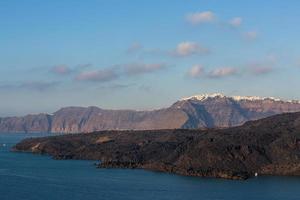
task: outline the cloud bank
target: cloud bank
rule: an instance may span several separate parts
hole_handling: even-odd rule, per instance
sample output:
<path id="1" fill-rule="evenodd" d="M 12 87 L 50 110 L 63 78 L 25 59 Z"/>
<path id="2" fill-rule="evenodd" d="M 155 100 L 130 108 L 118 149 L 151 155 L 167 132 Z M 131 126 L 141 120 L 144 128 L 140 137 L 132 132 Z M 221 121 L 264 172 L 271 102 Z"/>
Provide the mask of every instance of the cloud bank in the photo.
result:
<path id="1" fill-rule="evenodd" d="M 165 69 L 170 66 L 164 63 L 127 63 L 129 64 L 125 64 L 115 65 L 104 69 L 80 72 L 75 78 L 76 81 L 100 82 L 107 82 L 115 80 L 123 77 L 134 76 L 139 76 L 145 74 L 154 73 L 161 70 Z"/>
<path id="2" fill-rule="evenodd" d="M 116 71 L 112 68 L 113 69 L 106 69 L 90 71 L 87 71 L 79 73 L 76 77 L 75 80 L 80 81 L 84 81 L 101 82 L 106 82 L 114 80 L 118 78 L 119 76 Z"/>
<path id="3" fill-rule="evenodd" d="M 0 90 L 29 90 L 41 92 L 48 91 L 48 90 L 56 88 L 60 83 L 61 82 L 54 81 L 50 82 L 44 81 L 28 81 L 24 82 L 15 84 L 10 84 L 0 85 Z"/>

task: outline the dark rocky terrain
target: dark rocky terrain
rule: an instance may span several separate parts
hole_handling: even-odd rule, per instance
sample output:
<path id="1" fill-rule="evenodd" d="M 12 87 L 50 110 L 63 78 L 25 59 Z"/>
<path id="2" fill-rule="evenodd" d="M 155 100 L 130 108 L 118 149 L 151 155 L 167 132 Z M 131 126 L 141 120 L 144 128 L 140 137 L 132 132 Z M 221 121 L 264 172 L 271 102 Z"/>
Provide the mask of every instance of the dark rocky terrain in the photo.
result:
<path id="1" fill-rule="evenodd" d="M 118 110 L 106 110 L 95 107 L 90 107 L 86 108 L 80 107 L 71 107 L 63 108 L 51 115 L 47 114 L 31 115 L 20 117 L 0 118 L 0 132 L 45 132 L 68 133 L 89 132 L 105 130 L 146 130 L 183 128 L 184 129 L 223 127 L 229 127 L 241 125 L 247 121 L 259 119 L 277 114 L 300 111 L 300 103 L 297 101 L 285 101 L 269 98 L 263 98 L 227 97 L 220 94 L 215 94 L 210 96 L 206 95 L 197 96 L 180 100 L 168 108 L 150 111 Z"/>
<path id="2" fill-rule="evenodd" d="M 191 176 L 214 177 L 232 179 L 246 179 L 253 176 L 256 173 L 264 175 L 300 175 L 300 113 L 288 113 L 279 115 L 256 121 L 248 122 L 242 126 L 223 129 L 193 130 L 160 130 L 138 131 L 105 131 L 88 134 L 77 134 L 28 139 L 21 142 L 14 147 L 14 150 L 42 154 L 48 154 L 52 156 L 56 159 L 85 159 L 101 161 L 98 167 L 109 168 L 139 168 Z"/>

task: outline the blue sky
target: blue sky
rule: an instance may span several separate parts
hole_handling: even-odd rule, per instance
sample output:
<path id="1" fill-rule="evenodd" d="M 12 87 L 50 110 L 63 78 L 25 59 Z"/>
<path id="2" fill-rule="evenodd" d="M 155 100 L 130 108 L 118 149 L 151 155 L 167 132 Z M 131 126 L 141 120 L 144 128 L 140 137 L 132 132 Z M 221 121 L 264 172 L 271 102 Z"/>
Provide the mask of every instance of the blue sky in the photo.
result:
<path id="1" fill-rule="evenodd" d="M 229 95 L 251 95 L 280 97 L 284 99 L 300 99 L 300 41 L 299 11 L 300 2 L 296 0 L 272 0 L 268 1 L 254 0 L 249 1 L 211 0 L 154 0 L 150 1 L 132 0 L 88 0 L 84 1 L 56 0 L 47 1 L 31 0 L 21 1 L 17 0 L 3 1 L 0 4 L 0 116 L 23 115 L 27 113 L 52 112 L 64 106 L 96 106 L 115 109 L 151 109 L 167 106 L 183 97 L 195 94 L 219 92 Z"/>

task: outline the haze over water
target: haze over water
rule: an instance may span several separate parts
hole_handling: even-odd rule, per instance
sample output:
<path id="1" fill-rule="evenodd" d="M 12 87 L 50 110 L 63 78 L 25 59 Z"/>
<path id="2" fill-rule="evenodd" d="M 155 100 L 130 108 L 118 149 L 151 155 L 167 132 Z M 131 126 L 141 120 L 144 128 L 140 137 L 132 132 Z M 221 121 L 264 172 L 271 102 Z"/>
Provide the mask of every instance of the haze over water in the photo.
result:
<path id="1" fill-rule="evenodd" d="M 98 169 L 93 165 L 94 161 L 54 160 L 47 156 L 43 156 L 26 153 L 17 153 L 8 151 L 17 142 L 26 137 L 41 136 L 40 134 L 0 134 L 0 200 L 19 200 L 17 199 L 35 200 L 41 199 L 46 200 L 58 200 L 62 199 L 83 200 L 81 199 L 90 200 L 100 199 L 115 200 L 127 200 L 136 199 L 153 200 L 157 199 L 190 200 L 194 199 L 201 200 L 248 200 L 257 199 L 262 200 L 266 199 L 279 200 L 294 200 L 299 199 L 300 193 L 300 177 L 261 177 L 255 178 L 245 181 L 237 181 L 179 176 L 175 175 L 139 170 L 109 169 Z"/>

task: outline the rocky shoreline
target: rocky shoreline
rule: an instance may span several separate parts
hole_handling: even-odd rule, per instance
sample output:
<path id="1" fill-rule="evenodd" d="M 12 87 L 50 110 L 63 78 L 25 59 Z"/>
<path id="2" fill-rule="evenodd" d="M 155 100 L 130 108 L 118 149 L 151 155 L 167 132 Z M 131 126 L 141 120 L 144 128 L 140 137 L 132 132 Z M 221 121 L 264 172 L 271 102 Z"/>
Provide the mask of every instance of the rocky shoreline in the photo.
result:
<path id="1" fill-rule="evenodd" d="M 232 179 L 247 179 L 254 176 L 256 173 L 264 175 L 287 175 L 300 176 L 300 113 L 290 113 L 275 116 L 260 120 L 248 122 L 242 126 L 227 129 L 187 130 L 180 129 L 170 130 L 126 131 L 104 131 L 86 134 L 77 134 L 26 139 L 17 144 L 13 149 L 14 151 L 29 152 L 40 154 L 47 154 L 56 159 L 86 159 L 90 160 L 101 161 L 97 166 L 101 168 L 135 168 L 158 171 L 190 176 L 209 177 Z"/>

